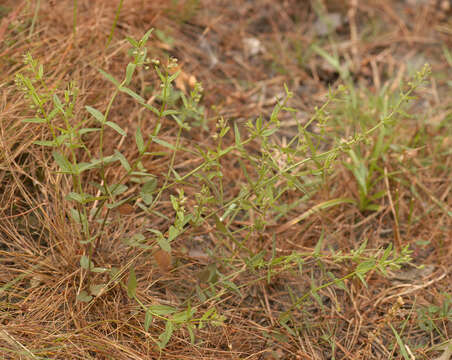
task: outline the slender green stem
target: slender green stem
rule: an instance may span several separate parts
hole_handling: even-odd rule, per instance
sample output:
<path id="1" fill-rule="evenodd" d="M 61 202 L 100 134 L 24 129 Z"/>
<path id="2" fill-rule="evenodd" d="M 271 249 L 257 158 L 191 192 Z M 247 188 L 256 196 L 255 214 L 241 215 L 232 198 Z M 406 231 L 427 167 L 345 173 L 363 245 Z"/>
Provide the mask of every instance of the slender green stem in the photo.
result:
<path id="1" fill-rule="evenodd" d="M 76 32 L 77 24 L 78 6 L 78 0 L 73 0 L 73 33 L 74 41 L 76 38 Z"/>
<path id="2" fill-rule="evenodd" d="M 120 0 L 120 1 L 117 8 L 114 20 L 106 45 L 106 47 L 108 47 L 111 41 L 114 34 L 115 29 L 119 18 L 123 3 L 123 0 Z"/>

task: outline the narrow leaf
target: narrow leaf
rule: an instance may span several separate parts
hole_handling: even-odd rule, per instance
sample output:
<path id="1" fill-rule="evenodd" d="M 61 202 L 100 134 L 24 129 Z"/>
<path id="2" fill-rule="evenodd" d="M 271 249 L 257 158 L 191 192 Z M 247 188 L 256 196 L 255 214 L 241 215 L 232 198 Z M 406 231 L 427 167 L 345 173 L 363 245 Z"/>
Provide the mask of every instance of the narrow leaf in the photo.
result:
<path id="1" fill-rule="evenodd" d="M 121 86 L 120 85 L 119 81 L 117 80 L 111 75 L 107 73 L 101 69 L 98 69 L 98 70 L 105 78 L 111 82 L 117 87 Z"/>
<path id="2" fill-rule="evenodd" d="M 84 290 L 77 295 L 76 300 L 82 302 L 87 303 L 91 301 L 93 297 L 90 295 Z"/>
<path id="3" fill-rule="evenodd" d="M 83 204 L 85 201 L 86 197 L 81 194 L 73 192 L 71 192 L 65 197 L 67 201 L 68 200 L 72 200 L 77 202 L 81 204 Z"/>
<path id="4" fill-rule="evenodd" d="M 110 127 L 120 134 L 120 135 L 124 136 L 128 135 L 127 134 L 120 126 L 113 122 L 109 121 L 108 121 L 104 124 Z"/>
<path id="5" fill-rule="evenodd" d="M 237 123 L 234 123 L 234 127 L 235 141 L 236 146 L 240 148 L 241 146 L 241 140 L 240 131 L 239 131 Z"/>
<path id="6" fill-rule="evenodd" d="M 170 339 L 172 335 L 174 329 L 172 321 L 167 321 L 166 324 L 165 331 L 159 336 L 160 344 L 160 348 L 165 348 Z"/>
<path id="7" fill-rule="evenodd" d="M 170 244 L 166 238 L 162 237 L 157 237 L 157 242 L 160 248 L 165 251 L 169 253 L 171 253 L 171 248 Z"/>
<path id="8" fill-rule="evenodd" d="M 56 162 L 59 166 L 62 171 L 66 173 L 73 173 L 71 164 L 69 161 L 64 155 L 57 151 L 53 151 L 52 154 Z"/>
<path id="9" fill-rule="evenodd" d="M 127 172 L 131 171 L 131 167 L 129 163 L 123 154 L 117 150 L 115 150 L 115 154 L 120 162 L 121 164 Z"/>
<path id="10" fill-rule="evenodd" d="M 98 110 L 90 106 L 85 106 L 85 109 L 97 120 L 101 123 L 103 123 L 105 122 L 105 118 L 103 114 Z"/>
<path id="11" fill-rule="evenodd" d="M 126 87 L 122 86 L 119 89 L 120 91 L 125 93 L 127 94 L 136 100 L 144 105 L 145 101 L 145 99 L 141 97 L 141 96 L 130 89 Z"/>
<path id="12" fill-rule="evenodd" d="M 37 118 L 29 118 L 31 119 L 26 119 L 22 120 L 22 122 L 27 123 L 46 123 L 46 120 L 45 119 Z"/>
<path id="13" fill-rule="evenodd" d="M 153 318 L 152 314 L 148 309 L 145 314 L 144 327 L 145 331 L 148 332 L 149 328 Z"/>
<path id="14" fill-rule="evenodd" d="M 126 71 L 126 84 L 128 85 L 131 81 L 133 74 L 136 68 L 136 64 L 132 63 L 129 63 L 127 66 Z"/>
<path id="15" fill-rule="evenodd" d="M 173 109 L 171 109 L 163 111 L 162 116 L 177 115 L 181 112 L 178 111 Z"/>
<path id="16" fill-rule="evenodd" d="M 157 304 L 155 305 L 151 305 L 148 309 L 151 313 L 156 315 L 163 316 L 171 314 L 176 312 L 178 310 L 175 308 L 167 305 Z"/>
<path id="17" fill-rule="evenodd" d="M 191 323 L 187 323 L 186 325 L 188 333 L 189 333 L 190 338 L 190 342 L 193 346 L 195 342 L 195 337 L 193 329 L 193 325 Z"/>
<path id="18" fill-rule="evenodd" d="M 181 71 L 179 69 L 177 72 L 171 75 L 168 79 L 168 81 L 171 83 L 172 82 L 180 75 Z"/>
<path id="19" fill-rule="evenodd" d="M 159 116 L 160 116 L 160 111 L 156 108 L 149 104 L 147 104 L 143 102 L 141 105 L 148 109 L 149 110 L 150 110 L 155 114 Z"/>
<path id="20" fill-rule="evenodd" d="M 133 267 L 130 269 L 128 282 L 127 287 L 127 293 L 129 297 L 130 298 L 134 298 L 136 297 L 136 293 L 137 281 L 135 272 Z"/>
<path id="21" fill-rule="evenodd" d="M 139 43 L 134 39 L 132 37 L 126 36 L 126 39 L 133 47 L 137 48 L 139 47 Z"/>
<path id="22" fill-rule="evenodd" d="M 180 233 L 178 229 L 175 226 L 171 225 L 168 232 L 168 242 L 170 242 L 174 240 L 179 234 Z"/>
<path id="23" fill-rule="evenodd" d="M 156 143 L 163 146 L 168 148 L 174 151 L 177 151 L 177 148 L 173 145 L 163 140 L 156 137 L 155 136 L 152 140 Z"/>
<path id="24" fill-rule="evenodd" d="M 91 263 L 89 259 L 86 255 L 83 255 L 80 259 L 80 264 L 81 268 L 85 269 L 86 270 L 90 270 L 90 265 Z"/>
<path id="25" fill-rule="evenodd" d="M 53 141 L 44 141 L 39 140 L 32 142 L 37 145 L 43 146 L 54 147 L 58 145 Z"/>
<path id="26" fill-rule="evenodd" d="M 148 39 L 152 33 L 154 29 L 152 28 L 150 29 L 145 33 L 140 41 L 140 45 L 145 45 Z"/>
<path id="27" fill-rule="evenodd" d="M 140 127 L 138 126 L 135 134 L 135 138 L 137 146 L 137 147 L 141 155 L 145 150 L 144 141 L 142 135 Z"/>

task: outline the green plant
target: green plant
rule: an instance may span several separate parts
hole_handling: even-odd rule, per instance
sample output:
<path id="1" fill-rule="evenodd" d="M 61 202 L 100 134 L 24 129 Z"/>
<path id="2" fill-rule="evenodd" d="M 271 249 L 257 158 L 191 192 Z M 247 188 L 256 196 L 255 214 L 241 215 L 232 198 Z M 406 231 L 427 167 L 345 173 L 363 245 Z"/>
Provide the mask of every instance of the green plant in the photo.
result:
<path id="1" fill-rule="evenodd" d="M 359 96 L 352 80 L 350 71 L 346 63 L 342 63 L 337 53 L 331 55 L 316 45 L 312 45 L 313 50 L 334 68 L 346 85 L 347 91 L 344 103 L 337 107 L 335 114 L 335 122 L 339 133 L 344 128 L 352 127 L 362 141 L 352 144 L 347 151 L 349 158 L 342 163 L 354 175 L 358 188 L 358 206 L 361 212 L 370 211 L 377 211 L 381 208 L 377 201 L 386 195 L 386 189 L 379 189 L 379 185 L 383 183 L 385 177 L 384 164 L 387 160 L 388 153 L 395 148 L 394 141 L 396 134 L 396 127 L 402 118 L 406 119 L 412 117 L 405 110 L 411 99 L 413 91 L 425 82 L 426 77 L 431 73 L 428 65 L 418 72 L 406 90 L 401 90 L 399 94 L 390 93 L 386 85 L 375 95 L 365 91 L 364 99 Z M 377 133 L 376 138 L 372 137 L 370 133 Z"/>
<path id="2" fill-rule="evenodd" d="M 436 331 L 442 338 L 446 339 L 438 324 L 441 324 L 441 322 L 450 323 L 452 320 L 452 294 L 443 293 L 444 298 L 443 302 L 439 305 L 419 306 L 417 309 L 417 314 L 419 327 L 423 330 L 429 333 Z"/>
<path id="3" fill-rule="evenodd" d="M 213 148 L 198 145 L 193 149 L 181 145 L 183 131 L 190 131 L 192 126 L 203 126 L 203 109 L 200 103 L 202 87 L 198 84 L 188 97 L 174 90 L 172 84 L 180 73 L 172 71 L 177 61 L 171 58 L 165 67 L 157 60 L 148 60 L 146 43 L 151 33 L 151 29 L 139 41 L 127 37 L 132 49 L 133 61 L 128 63 L 124 78 L 120 81 L 104 71 L 99 71 L 115 88 L 104 111 L 85 105 L 86 112 L 92 117 L 81 119 L 75 109 L 78 93 L 77 87 L 72 82 L 63 93 L 63 99 L 45 84 L 44 68 L 29 53 L 24 58 L 31 77 L 18 72 L 16 79 L 18 86 L 29 99 L 36 116 L 24 121 L 48 127 L 51 138 L 35 141 L 36 145 L 50 148 L 59 173 L 69 182 L 71 189 L 63 198 L 70 204 L 69 217 L 78 225 L 80 242 L 85 249 L 79 264 L 89 277 L 85 287 L 77 296 L 78 301 L 91 302 L 113 286 L 122 286 L 144 312 L 144 327 L 147 332 L 154 319 L 165 322 L 165 330 L 155 342 L 161 350 L 166 346 L 174 331 L 184 326 L 189 333 L 191 341 L 195 342 L 194 329 L 221 324 L 226 318 L 211 305 L 204 311 L 204 304 L 232 292 L 241 297 L 241 288 L 265 279 L 269 282 L 274 275 L 284 271 L 302 270 L 302 265 L 310 258 L 320 263 L 323 257 L 336 262 L 347 261 L 355 264 L 355 270 L 342 277 L 329 276 L 322 285 L 314 285 L 305 295 L 294 297 L 293 306 L 280 316 L 280 325 L 292 333 L 297 332 L 287 325 L 291 317 L 291 312 L 310 297 L 315 298 L 319 290 L 332 286 L 343 286 L 344 280 L 355 277 L 366 283 L 365 276 L 371 269 L 385 273 L 386 268 L 400 265 L 410 260 L 409 251 L 404 247 L 399 255 L 389 246 L 383 251 L 366 253 L 366 242 L 350 255 L 337 253 L 328 258 L 320 253 L 320 245 L 311 253 L 276 257 L 274 247 L 271 259 L 265 260 L 265 251 L 254 252 L 247 243 L 288 213 L 289 209 L 296 209 L 300 202 L 288 203 L 284 197 L 290 191 L 309 198 L 327 177 L 339 155 L 349 153 L 355 161 L 353 169 L 363 189 L 360 207 L 370 210 L 374 199 L 366 187 L 372 186 L 369 180 L 377 169 L 377 160 L 383 151 L 381 144 L 374 147 L 375 160 L 370 172 L 362 168 L 362 160 L 353 149 L 368 140 L 374 132 L 383 133 L 416 87 L 420 85 L 428 73 L 427 67 L 419 74 L 392 109 L 382 114 L 378 123 L 346 139 L 328 141 L 327 123 L 332 120 L 328 108 L 333 103 L 347 100 L 347 90 L 343 87 L 329 93 L 326 101 L 306 124 L 298 124 L 298 133 L 284 145 L 278 145 L 272 140 L 280 127 L 280 113 L 286 112 L 295 116 L 296 110 L 287 105 L 292 93 L 286 88 L 285 98 L 279 99 L 268 121 L 261 117 L 247 123 L 245 137 L 237 124 L 230 125 L 224 118 L 218 119 Z M 200 301 L 196 303 L 191 294 L 184 304 L 184 310 L 175 306 L 145 304 L 140 298 L 134 264 L 137 257 L 157 246 L 164 252 L 171 253 L 173 242 L 183 234 L 204 224 L 215 225 L 218 242 L 223 245 L 225 254 L 219 266 L 209 266 L 205 277 L 206 290 L 194 289 Z M 135 203 L 144 213 L 158 213 L 159 200 L 168 192 L 174 215 L 173 219 L 163 215 L 169 225 L 166 233 L 152 227 L 123 239 L 126 244 L 141 251 L 119 270 L 96 262 L 96 250 L 108 227 L 116 224 L 111 216 L 112 210 L 126 203 Z M 129 96 L 154 115 L 155 122 L 146 136 L 139 125 L 134 135 L 137 157 L 131 161 L 117 149 L 111 154 L 104 153 L 107 130 L 112 130 L 123 138 L 129 135 L 117 124 L 109 119 L 115 99 L 121 94 Z M 139 68 L 147 70 L 151 65 L 159 80 L 158 106 L 153 106 L 133 90 L 132 79 Z M 232 156 L 236 159 L 244 175 L 244 183 L 238 193 L 226 193 L 223 181 L 223 162 Z M 169 161 L 168 173 L 158 176 L 147 171 L 141 162 L 145 156 L 155 156 L 149 149 L 152 143 L 165 147 Z M 176 154 L 183 152 L 194 154 L 202 160 L 201 164 L 182 174 L 175 169 Z M 355 203 L 355 199 L 339 198 L 316 205 L 288 224 L 294 225 L 315 213 L 340 204 Z M 173 144 L 158 137 L 165 121 L 171 121 L 177 125 L 177 134 Z M 186 209 L 187 197 L 183 189 L 186 183 L 199 190 L 193 210 Z M 123 174 L 118 182 L 110 183 L 106 174 L 111 167 L 122 167 Z M 253 279 L 238 286 L 233 279 L 246 272 L 253 275 Z M 84 138 L 97 135 L 98 149 L 88 149 Z M 97 273 L 109 273 L 109 283 L 95 283 Z M 92 183 L 86 181 L 86 173 L 95 173 L 100 182 Z M 247 220 L 246 225 L 232 227 L 237 218 Z M 314 123 L 320 128 L 318 133 L 309 129 Z M 127 284 L 122 280 L 127 270 L 129 274 Z M 221 266 L 227 267 L 229 274 L 222 270 Z M 135 188 L 128 192 L 131 183 Z"/>

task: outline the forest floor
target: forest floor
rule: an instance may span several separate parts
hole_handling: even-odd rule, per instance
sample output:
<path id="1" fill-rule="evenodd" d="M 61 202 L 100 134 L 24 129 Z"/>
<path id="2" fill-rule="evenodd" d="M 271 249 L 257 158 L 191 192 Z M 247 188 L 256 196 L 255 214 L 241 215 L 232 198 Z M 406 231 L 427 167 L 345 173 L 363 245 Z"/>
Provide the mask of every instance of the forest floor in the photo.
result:
<path id="1" fill-rule="evenodd" d="M 452 155 L 452 12 L 450 1 L 392 0 L 349 1 L 327 0 L 180 0 L 76 1 L 2 0 L 0 7 L 0 359 L 450 359 L 452 352 Z"/>

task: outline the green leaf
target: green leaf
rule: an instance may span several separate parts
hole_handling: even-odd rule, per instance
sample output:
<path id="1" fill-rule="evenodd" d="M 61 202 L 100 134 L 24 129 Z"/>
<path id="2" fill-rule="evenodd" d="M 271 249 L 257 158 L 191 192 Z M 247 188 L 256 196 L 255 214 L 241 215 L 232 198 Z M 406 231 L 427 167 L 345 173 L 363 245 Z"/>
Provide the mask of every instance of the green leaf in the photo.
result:
<path id="1" fill-rule="evenodd" d="M 237 123 L 234 123 L 234 126 L 235 142 L 236 145 L 240 150 L 242 146 L 240 132 Z"/>
<path id="2" fill-rule="evenodd" d="M 346 67 L 342 67 L 337 56 L 332 56 L 326 52 L 326 51 L 314 44 L 310 46 L 316 53 L 322 57 L 332 66 L 337 70 L 341 76 L 342 79 L 347 78 L 349 73 L 348 74 L 348 70 Z"/>
<path id="3" fill-rule="evenodd" d="M 80 264 L 81 268 L 85 269 L 86 270 L 90 270 L 91 267 L 92 269 L 92 264 L 88 257 L 85 255 L 83 255 L 80 259 Z"/>
<path id="4" fill-rule="evenodd" d="M 110 271 L 109 272 L 109 276 L 112 281 L 117 281 L 121 274 L 120 270 L 116 267 L 111 267 Z"/>
<path id="5" fill-rule="evenodd" d="M 110 185 L 109 187 L 112 195 L 116 196 L 121 194 L 125 192 L 128 188 L 129 187 L 123 184 L 116 184 L 114 185 Z"/>
<path id="6" fill-rule="evenodd" d="M 279 106 L 279 102 L 277 99 L 278 103 L 274 106 L 270 119 L 270 121 L 275 122 L 277 121 L 277 117 L 281 109 L 280 104 Z"/>
<path id="7" fill-rule="evenodd" d="M 212 314 L 216 313 L 216 309 L 213 307 L 212 307 L 208 309 L 202 316 L 200 320 L 202 322 L 207 321 Z"/>
<path id="8" fill-rule="evenodd" d="M 172 225 L 171 225 L 168 232 L 168 242 L 170 242 L 174 240 L 180 233 L 178 229 Z"/>
<path id="9" fill-rule="evenodd" d="M 119 201 L 109 204 L 107 204 L 107 208 L 109 209 L 113 209 L 125 203 L 130 200 L 130 198 L 126 198 L 124 199 L 123 199 Z"/>
<path id="10" fill-rule="evenodd" d="M 176 312 L 178 310 L 175 308 L 167 305 L 157 304 L 155 305 L 151 305 L 148 309 L 152 314 L 162 316 L 168 315 Z"/>
<path id="11" fill-rule="evenodd" d="M 126 35 L 126 39 L 133 47 L 138 48 L 139 46 L 139 45 L 138 41 L 137 41 L 131 37 L 127 36 Z"/>
<path id="12" fill-rule="evenodd" d="M 91 285 L 89 289 L 91 294 L 91 295 L 98 296 L 101 294 L 106 287 L 106 284 L 97 284 L 95 285 Z"/>
<path id="13" fill-rule="evenodd" d="M 228 289 L 234 291 L 241 297 L 243 297 L 242 293 L 241 293 L 239 288 L 234 282 L 227 280 L 225 280 L 221 283 Z"/>
<path id="14" fill-rule="evenodd" d="M 127 94 L 136 100 L 144 105 L 145 103 L 145 99 L 138 94 L 133 91 L 130 89 L 124 86 L 122 86 L 118 89 L 122 92 Z"/>
<path id="15" fill-rule="evenodd" d="M 165 348 L 171 337 L 174 329 L 172 321 L 167 320 L 169 321 L 166 322 L 165 330 L 159 337 L 160 342 L 159 345 L 161 349 Z"/>
<path id="16" fill-rule="evenodd" d="M 171 253 L 171 247 L 169 242 L 166 238 L 162 236 L 158 236 L 157 238 L 157 242 L 160 248 L 165 251 L 169 253 Z"/>
<path id="17" fill-rule="evenodd" d="M 333 273 L 328 271 L 327 274 L 334 282 L 335 285 L 339 288 L 347 292 L 347 288 L 343 280 L 339 278 L 336 278 L 334 274 Z"/>
<path id="18" fill-rule="evenodd" d="M 111 82 L 117 87 L 121 86 L 120 85 L 120 82 L 117 80 L 111 75 L 107 73 L 101 69 L 98 69 L 98 70 L 105 78 Z"/>
<path id="19" fill-rule="evenodd" d="M 138 126 L 135 134 L 135 138 L 138 150 L 139 150 L 140 154 L 144 153 L 145 149 L 144 142 L 141 131 L 140 127 Z"/>
<path id="20" fill-rule="evenodd" d="M 176 212 L 179 209 L 178 198 L 173 195 L 170 195 L 170 200 L 173 208 Z"/>
<path id="21" fill-rule="evenodd" d="M 109 155 L 111 156 L 106 156 L 101 159 L 93 158 L 89 164 L 91 165 L 86 165 L 87 169 L 96 168 L 100 167 L 103 161 L 104 164 L 108 164 L 116 161 L 119 160 L 116 155 Z M 85 171 L 84 166 L 79 167 L 79 171 Z"/>
<path id="22" fill-rule="evenodd" d="M 168 82 L 170 83 L 174 81 L 180 74 L 181 72 L 179 69 L 177 72 L 173 74 L 168 78 Z"/>
<path id="23" fill-rule="evenodd" d="M 157 186 L 157 180 L 153 177 L 152 179 L 146 182 L 142 187 L 140 191 L 140 195 L 146 205 L 150 205 L 152 203 L 153 199 L 153 193 L 155 190 Z"/>
<path id="24" fill-rule="evenodd" d="M 369 201 L 374 201 L 385 196 L 387 192 L 385 191 L 387 190 L 382 190 L 374 194 L 370 197 L 369 196 Z"/>
<path id="25" fill-rule="evenodd" d="M 55 143 L 58 147 L 64 144 L 69 147 L 70 146 L 67 142 L 66 140 L 68 140 L 70 135 L 68 134 L 70 133 L 65 133 L 56 137 L 55 142 Z"/>
<path id="26" fill-rule="evenodd" d="M 129 297 L 130 298 L 134 298 L 136 297 L 136 293 L 137 281 L 135 272 L 133 267 L 130 269 L 128 282 L 127 287 L 127 293 Z"/>
<path id="27" fill-rule="evenodd" d="M 131 81 L 133 74 L 136 68 L 136 64 L 132 63 L 130 63 L 127 65 L 126 72 L 126 84 L 128 85 Z"/>
<path id="28" fill-rule="evenodd" d="M 40 64 L 38 68 L 38 78 L 41 79 L 43 78 L 43 73 L 44 71 L 43 64 Z"/>
<path id="29" fill-rule="evenodd" d="M 113 122 L 109 121 L 108 121 L 104 124 L 110 127 L 120 134 L 120 135 L 124 136 L 128 135 L 127 134 L 120 126 Z"/>
<path id="30" fill-rule="evenodd" d="M 141 197 L 145 205 L 149 206 L 150 205 L 151 205 L 154 199 L 153 200 L 153 195 L 145 194 L 141 194 Z"/>
<path id="31" fill-rule="evenodd" d="M 139 233 L 133 235 L 129 238 L 123 238 L 121 241 L 125 244 L 132 247 L 137 247 L 143 249 L 151 249 L 154 247 L 152 246 L 146 245 L 147 240 L 144 236 L 144 235 Z"/>
<path id="32" fill-rule="evenodd" d="M 85 106 L 85 109 L 97 120 L 101 123 L 104 123 L 105 121 L 105 116 L 98 110 L 90 106 Z"/>
<path id="33" fill-rule="evenodd" d="M 171 172 L 172 172 L 176 180 L 180 181 L 182 179 L 181 177 L 174 168 L 171 168 Z"/>
<path id="34" fill-rule="evenodd" d="M 145 45 L 148 39 L 152 33 L 154 29 L 152 28 L 150 29 L 145 33 L 140 41 L 140 45 L 143 46 Z"/>
<path id="35" fill-rule="evenodd" d="M 59 98 L 55 93 L 53 96 L 53 101 L 55 108 L 57 108 L 61 113 L 65 115 L 66 113 L 64 109 L 63 104 L 61 102 Z"/>
<path id="36" fill-rule="evenodd" d="M 83 220 L 84 215 L 76 210 L 72 208 L 71 207 L 70 211 L 72 219 L 77 223 L 80 224 L 82 223 L 84 219 Z"/>
<path id="37" fill-rule="evenodd" d="M 145 314 L 144 327 L 145 331 L 148 332 L 150 325 L 153 319 L 152 313 L 148 309 Z"/>
<path id="38" fill-rule="evenodd" d="M 356 273 L 359 274 L 364 275 L 375 267 L 376 263 L 376 260 L 374 259 L 369 259 L 369 260 L 359 263 L 356 269 Z"/>
<path id="39" fill-rule="evenodd" d="M 385 249 L 383 254 L 381 258 L 381 261 L 386 261 L 392 253 L 392 244 L 389 244 L 386 249 Z"/>
<path id="40" fill-rule="evenodd" d="M 36 145 L 52 147 L 54 147 L 58 145 L 53 141 L 48 141 L 39 140 L 32 142 Z"/>
<path id="41" fill-rule="evenodd" d="M 88 294 L 85 290 L 83 290 L 77 295 L 76 300 L 82 302 L 86 303 L 90 302 L 93 298 L 92 296 Z"/>
<path id="42" fill-rule="evenodd" d="M 195 337 L 194 333 L 193 326 L 191 323 L 187 323 L 186 325 L 188 333 L 189 333 L 190 338 L 190 342 L 193 346 L 195 342 Z"/>
<path id="43" fill-rule="evenodd" d="M 58 109 L 54 108 L 53 108 L 47 116 L 47 122 L 49 122 L 55 118 L 58 114 Z"/>
<path id="44" fill-rule="evenodd" d="M 273 128 L 267 129 L 262 132 L 262 136 L 265 137 L 267 137 L 275 133 L 278 129 L 279 128 L 275 127 Z"/>
<path id="45" fill-rule="evenodd" d="M 52 154 L 56 162 L 60 168 L 64 173 L 73 173 L 73 171 L 71 163 L 69 161 L 64 155 L 57 151 L 53 151 Z"/>
<path id="46" fill-rule="evenodd" d="M 226 227 L 223 223 L 219 218 L 218 216 L 214 215 L 214 218 L 217 230 L 221 233 L 227 235 L 229 235 L 229 233 Z"/>
<path id="47" fill-rule="evenodd" d="M 371 211 L 376 212 L 378 212 L 380 210 L 380 206 L 377 204 L 368 204 L 368 206 L 367 204 L 363 210 Z"/>
<path id="48" fill-rule="evenodd" d="M 152 178 L 144 183 L 141 190 L 142 193 L 152 194 L 155 190 L 157 186 L 157 179 L 153 177 Z"/>
<path id="49" fill-rule="evenodd" d="M 119 151 L 117 150 L 115 150 L 115 154 L 117 157 L 121 164 L 127 172 L 129 172 L 131 171 L 131 167 L 124 155 Z"/>
<path id="50" fill-rule="evenodd" d="M 173 109 L 171 109 L 163 111 L 162 116 L 177 115 L 181 112 L 178 111 Z"/>
<path id="51" fill-rule="evenodd" d="M 38 118 L 30 118 L 28 119 L 23 119 L 22 122 L 27 123 L 46 123 L 46 119 Z"/>
<path id="52" fill-rule="evenodd" d="M 70 200 L 75 201 L 81 204 L 82 204 L 85 202 L 86 196 L 83 195 L 78 193 L 72 192 L 65 196 L 66 200 Z"/>
<path id="53" fill-rule="evenodd" d="M 96 167 L 97 166 L 91 163 L 84 162 L 76 164 L 75 163 L 74 169 L 75 167 L 76 173 L 80 174 L 84 172 L 85 171 L 89 170 Z"/>
<path id="54" fill-rule="evenodd" d="M 399 345 L 400 351 L 402 355 L 405 360 L 409 360 L 413 358 L 411 355 L 410 357 L 406 350 L 405 345 L 403 341 L 398 333 L 390 323 L 389 324 L 389 325 L 394 334 L 396 338 L 397 344 Z M 441 357 L 437 359 L 439 359 L 443 358 L 441 355 Z"/>
<path id="55" fill-rule="evenodd" d="M 142 104 L 141 102 L 141 105 L 148 109 L 149 110 L 150 110 L 155 114 L 159 116 L 160 116 L 160 111 L 156 108 L 149 104 L 147 104 L 143 102 Z"/>
<path id="56" fill-rule="evenodd" d="M 174 314 L 172 319 L 174 323 L 185 323 L 189 321 L 192 317 L 195 311 L 196 310 L 191 309 L 192 310 L 188 309 L 185 310 Z"/>
<path id="57" fill-rule="evenodd" d="M 322 228 L 322 232 L 320 237 L 316 245 L 313 254 L 315 258 L 319 257 L 320 253 L 321 250 L 323 245 L 324 235 L 323 229 Z"/>
<path id="58" fill-rule="evenodd" d="M 153 137 L 152 140 L 156 143 L 163 146 L 168 148 L 174 151 L 177 151 L 177 148 L 173 145 L 163 140 L 156 137 Z"/>

